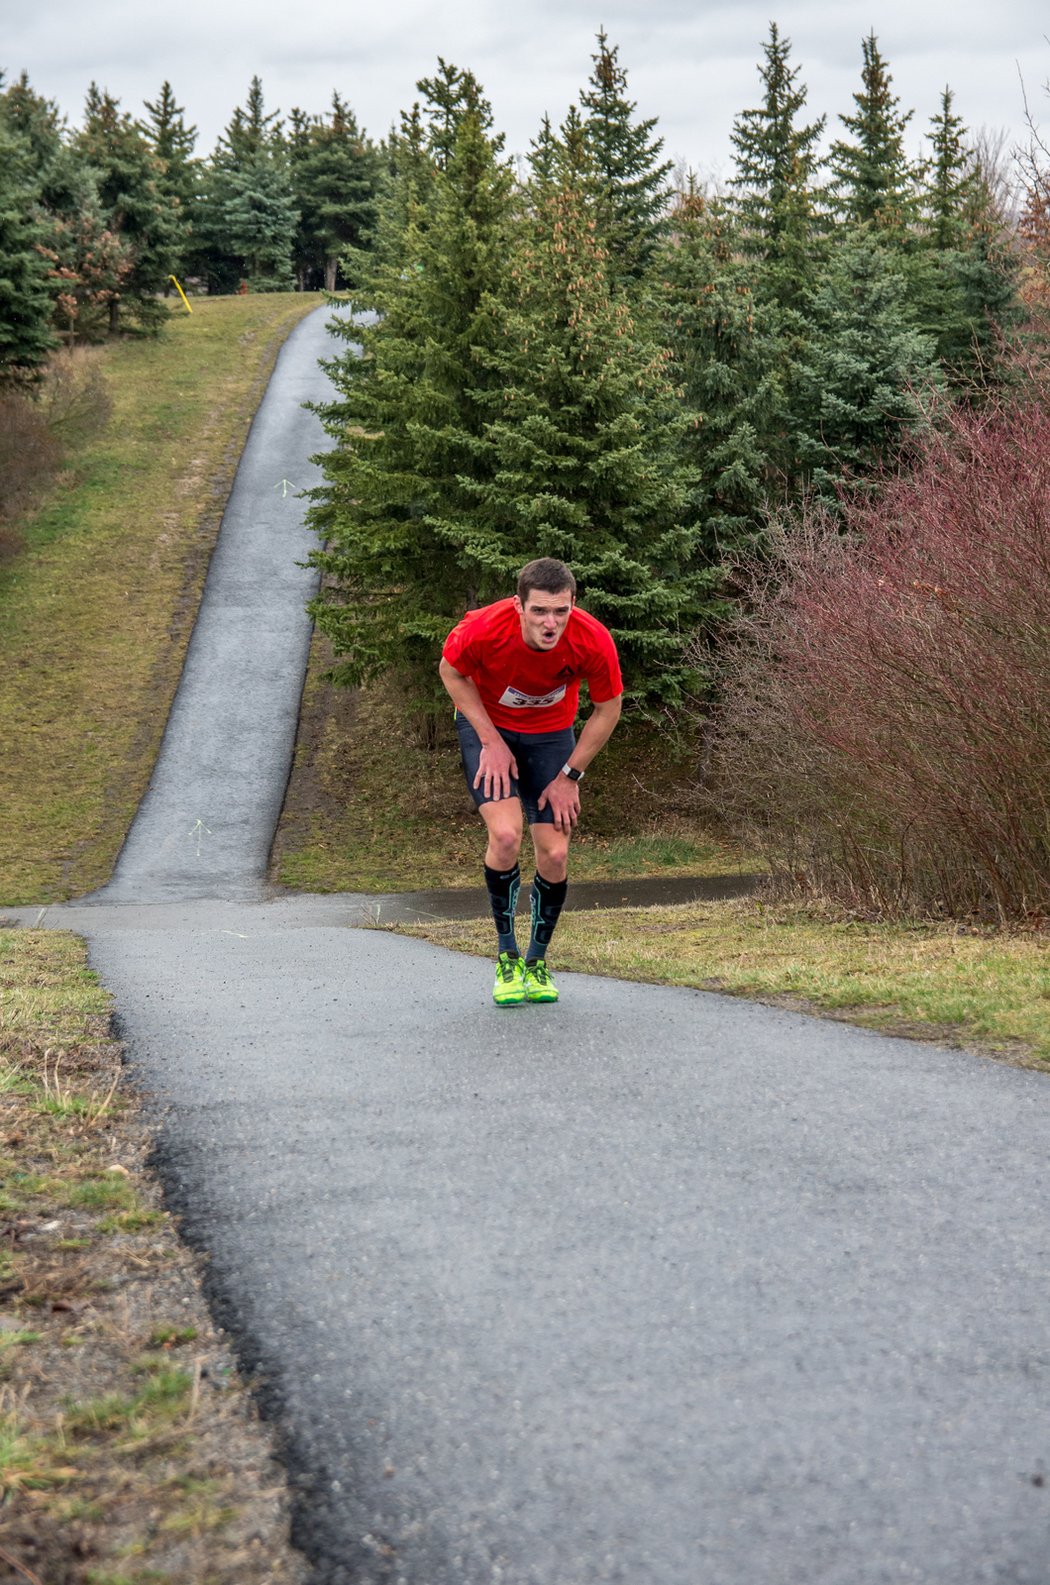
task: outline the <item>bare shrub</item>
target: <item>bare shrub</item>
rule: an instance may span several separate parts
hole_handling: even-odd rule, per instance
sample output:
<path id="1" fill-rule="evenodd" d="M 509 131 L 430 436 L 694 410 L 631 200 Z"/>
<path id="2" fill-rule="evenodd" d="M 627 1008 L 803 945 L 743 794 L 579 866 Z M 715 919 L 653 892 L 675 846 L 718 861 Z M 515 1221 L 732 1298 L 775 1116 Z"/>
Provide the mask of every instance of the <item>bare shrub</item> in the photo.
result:
<path id="1" fill-rule="evenodd" d="M 0 392 L 0 479 L 4 480 L 0 494 L 0 556 L 14 554 L 21 546 L 22 540 L 19 525 L 43 485 L 52 478 L 61 461 L 61 447 L 49 428 L 44 411 L 26 390 L 11 388 Z"/>
<path id="2" fill-rule="evenodd" d="M 23 545 L 21 525 L 46 491 L 71 453 L 103 430 L 113 408 L 95 353 L 57 353 L 34 388 L 10 387 L 0 391 L 0 559 L 14 555 Z"/>
<path id="3" fill-rule="evenodd" d="M 77 352 L 60 352 L 51 359 L 44 376 L 38 399 L 50 431 L 65 450 L 83 445 L 103 431 L 112 413 L 112 401 L 105 383 L 98 352 L 85 350 Z"/>
<path id="4" fill-rule="evenodd" d="M 845 535 L 817 515 L 783 531 L 773 572 L 755 573 L 751 607 L 730 660 L 715 753 L 720 801 L 730 820 L 749 840 L 761 842 L 780 881 L 889 913 L 920 911 L 1008 920 L 1050 912 L 1050 404 L 1032 399 L 1003 410 L 949 414 L 941 431 L 924 438 L 915 470 L 887 482 L 877 498 L 847 503 Z"/>

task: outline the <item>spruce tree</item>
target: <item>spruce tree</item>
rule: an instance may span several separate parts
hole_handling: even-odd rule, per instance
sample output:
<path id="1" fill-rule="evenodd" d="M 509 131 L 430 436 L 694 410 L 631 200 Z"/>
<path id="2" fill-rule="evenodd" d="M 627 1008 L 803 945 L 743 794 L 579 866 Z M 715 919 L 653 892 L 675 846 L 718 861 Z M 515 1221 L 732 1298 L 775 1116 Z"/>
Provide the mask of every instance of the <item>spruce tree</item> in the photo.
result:
<path id="1" fill-rule="evenodd" d="M 338 397 L 321 414 L 337 445 L 324 459 L 325 478 L 310 516 L 327 543 L 311 559 L 329 575 L 312 609 L 319 626 L 333 640 L 339 680 L 358 683 L 389 671 L 403 678 L 424 720 L 434 727 L 436 646 L 466 606 L 491 596 L 496 585 L 480 580 L 470 544 L 478 509 L 473 487 L 485 478 L 486 460 L 481 440 L 492 376 L 480 357 L 495 335 L 487 305 L 506 266 L 512 178 L 476 78 L 441 63 L 440 76 L 421 83 L 423 110 L 405 118 L 394 153 L 398 176 L 380 206 L 378 245 L 351 300 L 376 316 L 343 332 L 362 344 L 330 362 Z"/>
<path id="2" fill-rule="evenodd" d="M 600 33 L 588 89 L 580 94 L 585 142 L 590 160 L 599 221 L 613 272 L 623 280 L 636 282 L 644 278 L 661 235 L 670 195 L 668 179 L 673 163 L 660 160 L 664 139 L 653 136 L 658 118 L 635 119 L 636 103 L 628 98 L 628 76 L 618 60 L 618 47 L 610 47 L 604 29 Z"/>
<path id="3" fill-rule="evenodd" d="M 818 146 L 826 120 L 803 121 L 807 90 L 799 80 L 800 67 L 790 64 L 791 44 L 772 23 L 759 74 L 763 88 L 761 104 L 738 115 L 732 132 L 737 172 L 730 182 L 739 249 L 753 267 L 751 284 L 756 304 L 762 309 L 763 379 L 762 423 L 757 437 L 771 491 L 781 497 L 794 497 L 804 472 L 801 456 L 807 445 L 800 371 L 813 333 L 808 317 L 811 297 L 827 247 L 826 223 L 818 184 Z"/>
<path id="4" fill-rule="evenodd" d="M 545 189 L 557 181 L 558 157 L 558 141 L 551 122 L 549 114 L 545 114 L 541 123 L 540 131 L 536 138 L 530 141 L 529 153 L 527 157 L 531 172 L 531 181 L 536 189 Z"/>
<path id="5" fill-rule="evenodd" d="M 378 168 L 377 156 L 358 126 L 351 108 L 334 92 L 330 118 L 307 119 L 301 111 L 293 110 L 290 152 L 294 199 L 300 216 L 298 252 L 302 285 L 306 284 L 301 272 L 317 272 L 327 292 L 336 291 L 339 262 L 344 253 L 359 251 L 367 246 L 373 226 Z"/>
<path id="6" fill-rule="evenodd" d="M 51 234 L 38 203 L 31 147 L 27 141 L 14 137 L 0 117 L 0 385 L 31 382 L 39 373 L 57 342 L 50 325 L 57 283 L 44 250 Z"/>
<path id="7" fill-rule="evenodd" d="M 913 112 L 901 112 L 898 99 L 892 92 L 892 79 L 873 32 L 863 40 L 862 87 L 854 96 L 856 114 L 839 117 L 854 141 L 838 140 L 832 146 L 829 162 L 833 175 L 832 190 L 839 213 L 849 223 L 874 225 L 892 237 L 903 238 L 915 221 L 915 175 L 904 149 L 904 133 Z"/>
<path id="8" fill-rule="evenodd" d="M 818 213 L 820 195 L 816 186 L 818 144 L 825 125 L 825 116 L 807 125 L 800 122 L 808 90 L 797 81 L 800 68 L 790 66 L 791 43 L 771 23 L 769 40 L 763 47 L 765 62 L 758 69 L 764 88 L 761 106 L 742 112 L 735 121 L 731 139 L 735 151 L 736 173 L 729 182 L 734 191 L 741 249 L 763 265 L 758 281 L 762 296 L 796 312 L 805 299 L 819 260 L 822 228 Z"/>
<path id="9" fill-rule="evenodd" d="M 732 212 L 723 202 L 704 198 L 691 175 L 670 217 L 669 236 L 658 254 L 656 276 L 667 344 L 673 354 L 673 376 L 680 389 L 687 417 L 681 445 L 690 473 L 690 504 L 703 526 L 705 555 L 714 562 L 730 559 L 761 533 L 767 495 L 776 488 L 766 443 L 777 409 L 777 387 L 770 367 L 769 306 L 755 300 L 752 282 L 754 267 L 742 258 Z"/>
<path id="10" fill-rule="evenodd" d="M 55 103 L 44 99 L 31 88 L 25 72 L 0 94 L 0 121 L 12 135 L 25 145 L 34 185 L 40 205 L 51 214 L 71 214 L 75 211 L 90 183 L 86 178 L 81 164 L 67 143 L 67 126 Z"/>
<path id="11" fill-rule="evenodd" d="M 102 340 L 107 332 L 112 305 L 120 300 L 135 264 L 133 244 L 112 228 L 99 197 L 96 173 L 69 140 L 66 124 L 55 104 L 34 93 L 24 72 L 0 97 L 0 123 L 28 148 L 35 203 L 41 225 L 37 246 L 49 265 L 53 291 L 55 328 L 68 343 Z"/>
<path id="12" fill-rule="evenodd" d="M 180 274 L 184 269 L 189 250 L 199 189 L 199 164 L 194 158 L 197 128 L 186 124 L 184 107 L 178 105 L 169 82 L 165 80 L 155 101 L 144 101 L 147 118 L 142 128 L 148 144 L 161 166 L 159 181 L 160 189 L 172 202 L 176 212 L 176 230 L 171 273 Z"/>
<path id="13" fill-rule="evenodd" d="M 967 215 L 977 195 L 979 179 L 972 157 L 966 145 L 966 129 L 962 119 L 954 110 L 954 99 L 950 87 L 946 86 L 942 93 L 939 112 L 930 121 L 932 157 L 927 167 L 924 191 L 924 215 L 930 244 L 939 251 L 947 251 L 964 243 L 968 228 Z"/>
<path id="14" fill-rule="evenodd" d="M 834 249 L 811 299 L 810 318 L 815 332 L 802 367 L 798 390 L 805 405 L 806 440 L 802 456 L 814 488 L 833 504 L 843 480 L 859 481 L 888 459 L 910 431 L 923 423 L 923 391 L 941 383 L 933 341 L 912 326 L 908 305 L 909 281 L 891 249 L 887 249 L 874 226 L 853 228 Z"/>
<path id="15" fill-rule="evenodd" d="M 528 158 L 531 174 L 528 190 L 533 201 L 538 201 L 541 194 L 568 185 L 581 195 L 604 235 L 604 224 L 598 202 L 598 183 L 584 119 L 576 105 L 569 105 L 568 112 L 556 133 L 551 129 L 549 116 L 544 116 L 538 138 L 530 144 Z"/>
<path id="16" fill-rule="evenodd" d="M 926 270 L 918 303 L 919 322 L 934 338 L 938 355 L 950 376 L 969 385 L 989 383 L 994 377 L 997 339 L 1017 318 L 1016 288 L 1017 266 L 1006 228 L 967 143 L 964 122 L 954 111 L 951 89 L 944 88 L 939 112 L 931 119 L 931 157 L 922 194 Z"/>
<path id="17" fill-rule="evenodd" d="M 497 460 L 492 480 L 469 483 L 479 517 L 465 549 L 477 567 L 477 586 L 504 590 L 515 568 L 527 556 L 552 555 L 572 564 L 586 607 L 611 628 L 621 649 L 628 695 L 650 707 L 677 705 L 696 680 L 683 654 L 686 637 L 712 612 L 720 577 L 694 509 L 679 442 L 686 420 L 670 378 L 668 353 L 634 316 L 585 195 L 570 185 L 538 187 L 505 289 L 496 306 L 497 335 L 485 360 L 498 376 L 487 397 L 491 417 L 484 438 Z"/>
<path id="18" fill-rule="evenodd" d="M 261 79 L 253 77 L 245 106 L 237 108 L 217 146 L 206 185 L 202 211 L 202 230 L 208 245 L 209 284 L 230 291 L 239 275 L 255 290 L 288 290 L 293 286 L 292 257 L 298 219 L 293 197 L 289 164 L 278 111 L 266 113 Z"/>
<path id="19" fill-rule="evenodd" d="M 452 159 L 465 112 L 476 115 L 480 125 L 491 130 L 493 123 L 492 109 L 473 73 L 438 57 L 438 69 L 432 77 L 421 79 L 416 86 L 422 97 L 420 116 L 428 156 L 437 170 L 444 170 Z"/>
<path id="20" fill-rule="evenodd" d="M 156 332 L 166 313 L 156 300 L 167 284 L 178 246 L 178 213 L 175 201 L 162 190 L 163 169 L 129 115 L 120 111 L 118 101 L 92 83 L 88 93 L 84 126 L 75 141 L 76 149 L 94 172 L 98 196 L 107 230 L 118 232 L 129 248 L 133 263 L 119 294 L 110 302 L 110 331 L 116 331 L 121 306 L 127 307 L 143 329 Z"/>
<path id="21" fill-rule="evenodd" d="M 90 199 L 74 215 L 54 217 L 48 251 L 56 283 L 55 324 L 68 344 L 100 342 L 109 331 L 112 306 L 120 301 L 125 292 L 126 283 L 134 267 L 134 256 L 128 242 L 109 227 L 96 200 Z"/>
<path id="22" fill-rule="evenodd" d="M 303 200 L 303 177 L 310 155 L 314 119 L 298 107 L 292 107 L 286 138 L 292 193 L 298 217 L 292 252 L 293 266 L 297 289 L 301 291 L 316 289 L 322 283 L 324 268 L 324 251 L 312 207 Z"/>

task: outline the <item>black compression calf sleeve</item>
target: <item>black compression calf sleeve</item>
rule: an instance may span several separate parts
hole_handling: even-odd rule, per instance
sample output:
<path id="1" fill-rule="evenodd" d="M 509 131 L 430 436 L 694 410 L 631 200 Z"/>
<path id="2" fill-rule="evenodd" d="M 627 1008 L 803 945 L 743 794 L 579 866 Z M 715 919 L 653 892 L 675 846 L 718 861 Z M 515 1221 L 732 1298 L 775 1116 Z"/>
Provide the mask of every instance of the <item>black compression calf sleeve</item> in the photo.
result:
<path id="1" fill-rule="evenodd" d="M 488 890 L 498 937 L 498 952 L 506 951 L 518 955 L 518 949 L 515 936 L 514 916 L 520 885 L 520 868 L 516 862 L 512 870 L 503 872 L 484 865 L 486 885 Z"/>
<path id="2" fill-rule="evenodd" d="M 528 962 L 544 957 L 567 894 L 568 880 L 557 882 L 547 880 L 536 871 L 531 890 L 531 911 L 532 933 L 529 947 L 526 956 Z"/>

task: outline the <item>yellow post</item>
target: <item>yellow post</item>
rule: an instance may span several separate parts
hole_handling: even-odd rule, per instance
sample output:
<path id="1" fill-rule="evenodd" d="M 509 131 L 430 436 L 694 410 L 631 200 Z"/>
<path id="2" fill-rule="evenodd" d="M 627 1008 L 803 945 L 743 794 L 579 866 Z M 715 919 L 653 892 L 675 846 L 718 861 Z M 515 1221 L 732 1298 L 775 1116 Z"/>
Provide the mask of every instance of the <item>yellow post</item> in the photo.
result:
<path id="1" fill-rule="evenodd" d="M 180 283 L 174 275 L 169 275 L 169 279 L 172 281 L 180 295 L 188 313 L 192 314 L 192 309 Z"/>

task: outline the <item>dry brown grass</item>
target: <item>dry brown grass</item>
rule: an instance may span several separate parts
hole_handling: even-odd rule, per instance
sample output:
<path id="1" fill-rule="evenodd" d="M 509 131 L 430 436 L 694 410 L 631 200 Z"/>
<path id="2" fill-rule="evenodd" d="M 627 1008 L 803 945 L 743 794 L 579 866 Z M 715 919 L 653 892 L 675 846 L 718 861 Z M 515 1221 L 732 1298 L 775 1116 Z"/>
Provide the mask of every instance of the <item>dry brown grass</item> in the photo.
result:
<path id="1" fill-rule="evenodd" d="M 241 1585 L 302 1581 L 306 1568 L 288 1543 L 289 1502 L 283 1476 L 236 1372 L 230 1350 L 209 1320 L 194 1259 L 181 1244 L 145 1165 L 150 1139 L 109 1029 L 107 999 L 85 966 L 83 943 L 57 932 L 0 932 L 0 1298 L 0 1557 L 22 1579 L 93 1585 L 141 1580 Z"/>
<path id="2" fill-rule="evenodd" d="M 836 1017 L 887 1032 L 950 1043 L 1050 1072 L 1050 936 L 1044 931 L 1008 932 L 938 923 L 884 923 L 811 902 L 804 906 L 749 899 L 641 909 L 601 910 L 563 914 L 551 951 L 551 967 L 620 978 L 722 991 Z M 471 921 L 396 928 L 457 950 L 488 955 L 494 951 L 491 923 Z"/>

